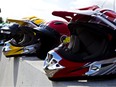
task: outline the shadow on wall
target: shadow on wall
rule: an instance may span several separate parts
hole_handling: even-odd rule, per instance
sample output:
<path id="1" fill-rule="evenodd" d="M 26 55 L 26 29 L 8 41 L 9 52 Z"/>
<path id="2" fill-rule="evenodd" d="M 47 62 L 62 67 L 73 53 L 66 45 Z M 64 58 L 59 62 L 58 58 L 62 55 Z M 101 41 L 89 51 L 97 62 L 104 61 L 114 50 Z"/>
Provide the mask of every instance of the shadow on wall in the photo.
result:
<path id="1" fill-rule="evenodd" d="M 72 81 L 68 81 L 58 82 L 52 82 L 53 86 L 54 87 L 76 87 L 77 86 L 82 87 L 86 86 L 91 87 L 115 87 L 116 85 L 115 80 L 116 82 L 116 79 L 114 78 L 112 79 L 105 79 L 99 80 L 101 79 L 93 80 L 80 80 L 74 81 L 76 80 Z"/>

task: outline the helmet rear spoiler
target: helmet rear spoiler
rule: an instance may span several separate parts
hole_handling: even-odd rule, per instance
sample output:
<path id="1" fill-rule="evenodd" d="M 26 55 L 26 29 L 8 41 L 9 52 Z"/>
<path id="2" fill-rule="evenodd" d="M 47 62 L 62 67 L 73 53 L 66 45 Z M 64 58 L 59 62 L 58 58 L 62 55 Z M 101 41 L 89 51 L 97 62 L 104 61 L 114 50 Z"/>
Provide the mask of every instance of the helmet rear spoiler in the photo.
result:
<path id="1" fill-rule="evenodd" d="M 61 11 L 54 11 L 53 10 L 52 15 L 57 16 L 58 16 L 65 19 L 65 20 L 69 22 L 74 16 L 74 13 L 73 12 Z"/>
<path id="2" fill-rule="evenodd" d="M 88 10 L 77 10 L 75 11 L 54 11 L 53 10 L 52 15 L 61 17 L 62 18 L 63 18 L 69 22 L 71 20 L 77 15 L 84 15 L 82 16 L 86 15 L 84 16 L 90 16 L 96 13 L 94 12 L 96 11 Z"/>
<path id="3" fill-rule="evenodd" d="M 13 19 L 8 18 L 7 21 L 8 22 L 14 22 L 19 24 L 20 25 L 26 25 L 27 23 L 27 22 L 23 20 Z"/>
<path id="4" fill-rule="evenodd" d="M 81 14 L 85 15 L 83 14 L 84 12 L 86 16 L 87 15 L 89 11 L 93 11 L 99 8 L 97 5 L 92 5 L 94 6 L 91 6 L 83 8 L 76 9 L 76 11 L 75 12 L 69 11 L 71 12 L 65 11 L 54 11 L 53 10 L 52 15 L 61 17 L 68 21 L 69 22 L 75 15 L 76 14 Z M 86 12 L 87 12 L 87 13 L 86 14 Z"/>

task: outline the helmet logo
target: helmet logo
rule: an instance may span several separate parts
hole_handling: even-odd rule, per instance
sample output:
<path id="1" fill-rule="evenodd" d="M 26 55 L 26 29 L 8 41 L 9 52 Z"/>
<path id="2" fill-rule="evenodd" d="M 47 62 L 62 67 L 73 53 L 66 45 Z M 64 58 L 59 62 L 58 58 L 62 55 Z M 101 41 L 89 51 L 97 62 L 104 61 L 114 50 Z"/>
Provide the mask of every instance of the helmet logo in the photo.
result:
<path id="1" fill-rule="evenodd" d="M 53 24 L 58 25 L 63 24 L 63 22 L 60 22 L 58 21 Z"/>
<path id="2" fill-rule="evenodd" d="M 70 37 L 66 35 L 62 35 L 60 38 L 61 43 L 66 44 L 70 42 Z"/>

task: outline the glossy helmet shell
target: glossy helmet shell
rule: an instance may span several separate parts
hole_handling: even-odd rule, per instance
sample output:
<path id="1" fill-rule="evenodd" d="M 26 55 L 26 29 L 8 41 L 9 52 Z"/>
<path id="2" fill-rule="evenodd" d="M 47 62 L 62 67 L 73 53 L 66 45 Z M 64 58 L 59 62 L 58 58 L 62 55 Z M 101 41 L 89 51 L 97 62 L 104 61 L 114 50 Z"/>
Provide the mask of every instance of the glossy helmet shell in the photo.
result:
<path id="1" fill-rule="evenodd" d="M 45 59 L 47 52 L 52 49 L 56 47 L 61 44 L 60 40 L 62 36 L 68 36 L 69 37 L 70 36 L 70 32 L 67 25 L 68 25 L 68 23 L 64 21 L 57 20 L 53 20 L 51 21 L 50 21 L 44 24 L 40 25 L 37 29 L 38 30 L 40 34 L 39 33 L 40 39 L 40 40 L 42 44 L 39 50 L 38 51 L 38 56 L 39 58 L 42 57 L 40 58 Z"/>
<path id="2" fill-rule="evenodd" d="M 41 27 L 41 24 L 39 29 L 38 27 L 39 31 L 46 33 L 54 32 L 54 31 L 58 33 L 60 34 L 58 35 L 65 35 L 70 36 L 70 32 L 67 26 L 69 24 L 67 22 L 58 20 L 54 20 L 50 21 L 44 24 L 44 26 L 42 25 Z"/>

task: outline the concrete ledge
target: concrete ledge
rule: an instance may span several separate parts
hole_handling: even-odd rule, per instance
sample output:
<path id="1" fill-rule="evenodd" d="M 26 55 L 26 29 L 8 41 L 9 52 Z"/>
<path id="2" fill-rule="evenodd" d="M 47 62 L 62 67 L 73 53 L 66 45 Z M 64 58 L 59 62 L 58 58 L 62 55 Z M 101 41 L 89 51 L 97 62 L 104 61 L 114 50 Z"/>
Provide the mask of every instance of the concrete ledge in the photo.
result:
<path id="1" fill-rule="evenodd" d="M 103 81 L 104 80 L 98 81 L 99 80 L 89 81 L 85 80 L 71 81 L 55 82 L 50 81 L 45 74 L 43 70 L 43 61 L 38 59 L 39 58 L 33 57 L 28 57 L 12 58 L 6 58 L 1 52 L 0 65 L 0 87 L 115 87 L 116 85 L 116 79 L 105 80 Z"/>

